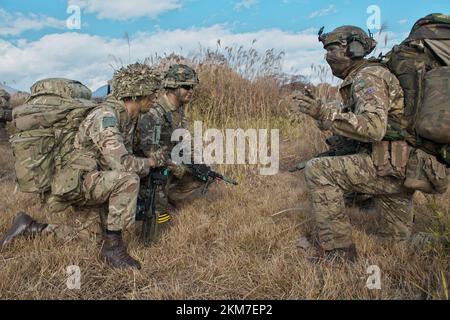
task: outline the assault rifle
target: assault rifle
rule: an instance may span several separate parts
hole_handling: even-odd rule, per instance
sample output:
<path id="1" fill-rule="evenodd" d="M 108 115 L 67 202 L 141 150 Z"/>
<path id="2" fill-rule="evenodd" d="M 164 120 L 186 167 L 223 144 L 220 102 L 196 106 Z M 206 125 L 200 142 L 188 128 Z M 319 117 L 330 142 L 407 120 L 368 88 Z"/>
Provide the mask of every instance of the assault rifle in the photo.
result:
<path id="1" fill-rule="evenodd" d="M 325 157 L 332 156 L 340 156 L 352 154 L 356 153 L 360 147 L 360 143 L 353 140 L 349 139 L 339 136 L 332 136 L 328 138 L 327 137 L 326 142 L 331 148 L 330 150 L 320 153 L 313 158 Z M 288 169 L 289 172 L 294 172 L 299 171 L 304 169 L 308 160 L 296 164 L 293 168 Z"/>
<path id="2" fill-rule="evenodd" d="M 161 168 L 152 169 L 143 184 L 141 184 L 141 189 L 138 198 L 136 216 L 136 221 L 143 221 L 142 226 L 142 237 L 144 242 L 144 246 L 148 246 L 156 239 L 158 224 L 158 217 L 155 208 L 155 203 L 156 191 L 158 187 L 166 184 L 168 175 L 168 169 L 163 167 Z"/>
<path id="3" fill-rule="evenodd" d="M 205 182 L 205 185 L 202 191 L 202 195 L 206 193 L 211 183 L 217 180 L 225 181 L 223 182 L 234 185 L 239 185 L 236 181 L 217 172 L 213 171 L 210 167 L 205 164 L 184 164 L 188 169 L 189 173 L 201 181 Z"/>

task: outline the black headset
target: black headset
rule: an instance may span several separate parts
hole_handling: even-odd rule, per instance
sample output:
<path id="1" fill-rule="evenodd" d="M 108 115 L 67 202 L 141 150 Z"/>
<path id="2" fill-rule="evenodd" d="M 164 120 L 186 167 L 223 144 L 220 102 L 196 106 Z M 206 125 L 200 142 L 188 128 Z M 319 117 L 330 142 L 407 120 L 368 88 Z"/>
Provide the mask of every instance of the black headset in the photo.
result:
<path id="1" fill-rule="evenodd" d="M 349 58 L 362 58 L 366 55 L 366 51 L 362 43 L 360 42 L 359 37 L 352 36 L 346 41 L 348 41 L 347 52 Z"/>
<path id="2" fill-rule="evenodd" d="M 347 52 L 349 57 L 353 59 L 354 58 L 362 58 L 371 53 L 375 47 L 376 43 L 370 30 L 368 30 L 368 39 L 366 40 L 369 44 L 370 48 L 365 48 L 363 44 L 364 39 L 361 39 L 359 35 L 355 34 L 351 35 L 347 40 L 348 45 Z"/>

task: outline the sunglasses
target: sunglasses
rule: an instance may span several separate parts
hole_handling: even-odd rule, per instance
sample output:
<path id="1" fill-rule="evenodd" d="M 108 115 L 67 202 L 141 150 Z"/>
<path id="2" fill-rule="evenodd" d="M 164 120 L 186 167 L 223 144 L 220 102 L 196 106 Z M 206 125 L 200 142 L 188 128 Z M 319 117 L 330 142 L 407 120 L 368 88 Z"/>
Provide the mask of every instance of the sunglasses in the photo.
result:
<path id="1" fill-rule="evenodd" d="M 184 85 L 180 86 L 180 87 L 188 91 L 194 89 L 194 86 L 192 85 Z"/>

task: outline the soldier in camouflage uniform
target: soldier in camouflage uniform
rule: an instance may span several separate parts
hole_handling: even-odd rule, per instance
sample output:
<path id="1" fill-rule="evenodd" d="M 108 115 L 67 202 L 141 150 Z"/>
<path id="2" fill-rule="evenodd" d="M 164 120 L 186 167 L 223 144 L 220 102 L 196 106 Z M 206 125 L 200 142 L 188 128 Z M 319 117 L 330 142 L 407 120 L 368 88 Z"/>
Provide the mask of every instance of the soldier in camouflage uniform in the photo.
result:
<path id="1" fill-rule="evenodd" d="M 113 94 L 87 115 L 83 121 L 75 138 L 73 155 L 69 164 L 55 175 L 52 192 L 60 201 L 65 201 L 75 206 L 92 206 L 107 204 L 108 211 L 105 223 L 106 228 L 100 255 L 105 262 L 113 267 L 122 268 L 140 268 L 140 263 L 128 254 L 121 233 L 134 222 L 140 178 L 148 175 L 150 168 L 167 165 L 163 154 L 156 152 L 146 157 L 136 157 L 132 155 L 133 139 L 138 118 L 140 112 L 147 112 L 154 100 L 161 81 L 158 75 L 146 65 L 137 63 L 116 71 L 112 82 Z M 27 215 L 21 214 L 15 220 L 11 229 L 1 241 L 0 245 L 4 245 L 20 234 L 33 234 L 43 232 L 53 232 L 61 226 L 43 224 L 36 221 Z"/>
<path id="2" fill-rule="evenodd" d="M 398 80 L 388 69 L 378 64 L 368 62 L 364 57 L 375 48 L 376 42 L 358 27 L 343 26 L 327 34 L 319 33 L 319 39 L 323 44 L 326 51 L 326 59 L 335 76 L 344 80 L 339 89 L 344 103 L 323 103 L 308 92 L 304 94 L 298 93 L 293 96 L 291 108 L 309 115 L 318 120 L 320 127 L 353 141 L 357 148 L 354 154 L 332 157 L 315 158 L 306 163 L 305 176 L 311 199 L 319 250 L 318 257 L 331 261 L 342 259 L 355 260 L 357 256 L 356 249 L 352 239 L 351 225 L 345 211 L 344 194 L 350 192 L 373 195 L 382 220 L 379 233 L 384 239 L 399 241 L 407 240 L 410 236 L 413 219 L 412 202 L 413 191 L 404 187 L 405 170 L 410 149 L 404 141 L 382 141 L 391 124 L 400 122 L 403 116 L 403 92 Z"/>
<path id="3" fill-rule="evenodd" d="M 194 88 L 199 82 L 195 71 L 186 65 L 176 64 L 170 67 L 165 76 L 163 81 L 164 93 L 158 101 L 155 107 L 149 110 L 149 112 L 141 116 L 138 126 L 138 136 L 135 149 L 137 153 L 149 157 L 156 153 L 161 152 L 169 154 L 177 143 L 171 141 L 172 133 L 177 129 L 188 129 L 188 121 L 185 115 L 185 108 L 192 98 Z M 162 189 L 158 190 L 156 197 L 156 210 L 159 215 L 158 221 L 162 223 L 170 220 L 169 206 L 169 202 L 174 205 L 195 195 L 200 189 L 203 183 L 188 173 L 186 167 L 181 164 L 171 171 L 166 184 Z"/>
<path id="4" fill-rule="evenodd" d="M 8 142 L 8 135 L 6 129 L 6 122 L 12 121 L 12 111 L 10 107 L 10 95 L 4 90 L 0 89 L 0 144 L 3 143 Z"/>

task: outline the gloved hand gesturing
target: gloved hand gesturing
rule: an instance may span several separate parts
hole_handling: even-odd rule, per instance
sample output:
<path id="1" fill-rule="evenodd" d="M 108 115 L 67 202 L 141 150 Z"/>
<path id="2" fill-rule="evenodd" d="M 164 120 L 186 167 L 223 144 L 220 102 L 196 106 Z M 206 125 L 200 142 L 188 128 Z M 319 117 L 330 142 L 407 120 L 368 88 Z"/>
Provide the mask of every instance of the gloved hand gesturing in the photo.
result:
<path id="1" fill-rule="evenodd" d="M 315 98 L 313 94 L 307 89 L 305 94 L 299 91 L 295 91 L 291 96 L 291 100 L 289 108 L 290 111 L 295 113 L 300 112 L 307 114 L 316 119 L 319 117 L 322 106 L 321 100 Z"/>

